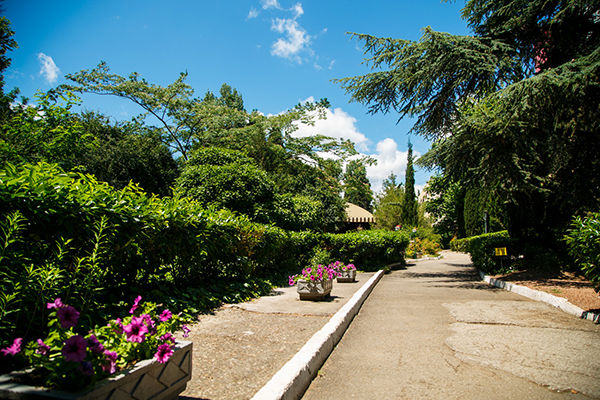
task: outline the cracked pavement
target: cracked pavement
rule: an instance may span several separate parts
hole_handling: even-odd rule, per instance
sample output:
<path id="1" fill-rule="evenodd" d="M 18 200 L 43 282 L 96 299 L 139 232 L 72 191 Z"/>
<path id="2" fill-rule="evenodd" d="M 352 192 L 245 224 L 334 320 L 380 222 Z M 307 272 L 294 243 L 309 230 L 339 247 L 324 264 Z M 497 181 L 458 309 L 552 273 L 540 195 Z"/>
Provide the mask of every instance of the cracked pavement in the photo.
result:
<path id="1" fill-rule="evenodd" d="M 480 280 L 476 270 L 471 267 L 468 254 L 445 253 L 443 259 L 419 262 L 385 276 L 374 289 L 342 339 L 304 395 L 304 400 L 369 399 L 418 399 L 422 398 L 469 399 L 579 399 L 600 398 L 600 325 L 579 319 L 553 307 L 486 284 Z"/>

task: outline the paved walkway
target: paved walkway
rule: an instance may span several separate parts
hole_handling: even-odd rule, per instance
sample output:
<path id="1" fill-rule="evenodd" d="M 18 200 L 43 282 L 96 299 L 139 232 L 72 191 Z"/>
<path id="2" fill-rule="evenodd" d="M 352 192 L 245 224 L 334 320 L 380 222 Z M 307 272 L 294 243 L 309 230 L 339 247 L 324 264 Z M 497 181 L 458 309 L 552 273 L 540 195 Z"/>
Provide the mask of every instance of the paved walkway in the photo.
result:
<path id="1" fill-rule="evenodd" d="M 589 321 L 581 320 L 553 307 L 486 284 L 469 265 L 468 254 L 446 253 L 440 261 L 422 261 L 383 277 L 365 302 L 338 345 L 304 395 L 304 400 L 395 399 L 578 399 L 600 398 L 600 326 Z"/>

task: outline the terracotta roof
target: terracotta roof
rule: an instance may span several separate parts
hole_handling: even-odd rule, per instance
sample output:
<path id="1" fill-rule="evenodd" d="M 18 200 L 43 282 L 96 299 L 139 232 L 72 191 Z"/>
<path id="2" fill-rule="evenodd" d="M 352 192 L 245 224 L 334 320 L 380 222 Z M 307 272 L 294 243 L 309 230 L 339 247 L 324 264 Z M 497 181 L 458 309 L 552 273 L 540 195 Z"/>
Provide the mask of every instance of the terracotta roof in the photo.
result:
<path id="1" fill-rule="evenodd" d="M 363 208 L 351 203 L 346 203 L 346 222 L 358 222 L 371 223 L 375 221 L 373 214 Z"/>

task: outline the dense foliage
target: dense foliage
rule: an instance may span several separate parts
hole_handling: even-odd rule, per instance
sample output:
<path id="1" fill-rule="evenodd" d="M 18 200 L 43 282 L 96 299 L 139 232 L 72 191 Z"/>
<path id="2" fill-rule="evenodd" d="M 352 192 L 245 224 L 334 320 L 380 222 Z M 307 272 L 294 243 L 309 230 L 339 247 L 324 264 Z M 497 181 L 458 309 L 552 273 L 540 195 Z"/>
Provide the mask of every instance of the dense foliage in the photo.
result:
<path id="1" fill-rule="evenodd" d="M 344 183 L 343 188 L 345 201 L 356 205 L 370 212 L 372 209 L 373 194 L 370 183 L 367 177 L 366 166 L 364 160 L 352 160 L 347 164 L 343 179 Z"/>
<path id="2" fill-rule="evenodd" d="M 421 165 L 439 169 L 452 182 L 476 189 L 481 197 L 504 207 L 498 221 L 508 229 L 512 237 L 519 238 L 529 250 L 555 248 L 574 216 L 600 209 L 600 162 L 597 156 L 600 146 L 599 122 L 600 98 L 600 5 L 597 1 L 555 0 L 467 0 L 462 13 L 474 33 L 468 36 L 451 35 L 425 28 L 419 41 L 356 35 L 365 45 L 373 73 L 338 80 L 355 101 L 368 105 L 371 112 L 397 112 L 400 118 L 407 116 L 418 117 L 413 131 L 431 140 L 436 144 L 420 161 Z"/>
<path id="3" fill-rule="evenodd" d="M 396 226 L 402 226 L 402 213 L 404 198 L 404 188 L 402 183 L 397 183 L 395 174 L 391 173 L 383 182 L 383 186 L 381 192 L 377 193 L 375 197 L 374 208 L 374 215 L 376 218 L 375 226 L 380 229 L 394 230 Z"/>
<path id="4" fill-rule="evenodd" d="M 496 274 L 506 272 L 510 270 L 514 258 L 518 256 L 518 251 L 515 246 L 517 241 L 510 237 L 507 231 L 490 233 L 466 238 L 453 240 L 450 245 L 453 251 L 467 252 L 470 253 L 471 260 L 474 266 L 487 273 Z M 507 256 L 496 256 L 495 248 L 507 248 Z"/>
<path id="5" fill-rule="evenodd" d="M 571 228 L 565 238 L 569 250 L 569 254 L 574 258 L 577 264 L 581 266 L 582 270 L 586 276 L 595 286 L 596 292 L 600 292 L 600 213 L 591 213 L 585 217 L 576 217 L 572 223 Z"/>
<path id="6" fill-rule="evenodd" d="M 172 302 L 171 295 L 181 293 L 198 298 L 192 307 L 215 306 L 214 301 L 237 301 L 223 294 L 216 296 L 214 291 L 227 286 L 240 285 L 234 289 L 242 295 L 251 291 L 258 293 L 270 289 L 270 285 L 260 287 L 252 283 L 267 279 L 273 282 L 285 282 L 288 275 L 308 265 L 315 254 L 325 249 L 342 260 L 361 262 L 361 268 L 374 269 L 393 261 L 401 261 L 407 243 L 403 236 L 372 233 L 334 234 L 288 231 L 272 226 L 253 223 L 246 217 L 226 210 L 206 209 L 196 202 L 187 198 L 151 197 L 132 183 L 119 191 L 85 174 L 64 172 L 55 165 L 41 163 L 18 167 L 8 164 L 0 173 L 0 210 L 2 230 L 0 260 L 0 324 L 3 344 L 11 337 L 27 337 L 45 329 L 40 324 L 48 312 L 43 306 L 57 297 L 77 306 L 85 314 L 90 316 L 88 326 L 99 318 L 112 313 L 112 308 L 123 299 L 142 292 L 158 302 Z"/>

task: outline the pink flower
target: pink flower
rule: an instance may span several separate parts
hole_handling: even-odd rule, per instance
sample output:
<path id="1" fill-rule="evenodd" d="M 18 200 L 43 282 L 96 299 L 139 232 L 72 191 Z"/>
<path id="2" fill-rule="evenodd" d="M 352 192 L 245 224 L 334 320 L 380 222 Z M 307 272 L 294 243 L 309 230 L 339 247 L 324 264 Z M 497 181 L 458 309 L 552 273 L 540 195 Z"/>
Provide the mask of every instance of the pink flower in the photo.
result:
<path id="1" fill-rule="evenodd" d="M 137 297 L 134 301 L 134 303 L 132 307 L 129 312 L 131 314 L 133 314 L 138 307 L 139 303 L 140 302 L 142 298 L 141 296 L 137 296 Z"/>
<path id="2" fill-rule="evenodd" d="M 171 345 L 164 343 L 159 346 L 155 356 L 159 363 L 164 363 L 168 361 L 169 359 L 173 354 L 173 350 L 171 346 Z"/>
<path id="3" fill-rule="evenodd" d="M 57 314 L 61 327 L 65 329 L 68 329 L 76 325 L 80 314 L 74 307 L 70 306 L 63 306 L 57 310 Z"/>
<path id="4" fill-rule="evenodd" d="M 86 355 L 87 341 L 80 335 L 75 335 L 64 341 L 66 342 L 62 350 L 62 354 L 67 361 L 79 362 L 83 361 Z"/>
<path id="5" fill-rule="evenodd" d="M 184 324 L 181 328 L 183 332 L 184 332 L 182 336 L 186 338 L 189 337 L 189 333 L 192 331 L 187 327 L 188 326 Z"/>
<path id="6" fill-rule="evenodd" d="M 144 318 L 140 317 L 132 317 L 131 323 L 123 328 L 124 332 L 127 336 L 127 341 L 138 343 L 142 343 L 145 338 L 145 334 L 148 333 L 148 328 L 144 322 Z"/>
<path id="7" fill-rule="evenodd" d="M 167 333 L 165 334 L 159 338 L 161 341 L 166 342 L 168 341 L 174 344 L 176 340 L 174 336 L 170 333 Z"/>
<path id="8" fill-rule="evenodd" d="M 88 341 L 90 351 L 95 354 L 101 354 L 105 351 L 104 347 L 99 341 L 93 333 L 89 338 Z"/>
<path id="9" fill-rule="evenodd" d="M 9 355 L 9 354 L 14 356 L 15 355 L 21 351 L 22 338 L 16 338 L 11 345 L 4 349 L 0 349 L 0 352 L 5 356 Z"/>
<path id="10" fill-rule="evenodd" d="M 64 305 L 63 303 L 62 303 L 60 298 L 58 298 L 52 303 L 47 303 L 47 308 L 50 309 L 55 308 L 59 309 L 65 306 Z"/>
<path id="11" fill-rule="evenodd" d="M 37 339 L 38 348 L 36 351 L 37 353 L 42 355 L 46 355 L 49 353 L 50 349 L 50 347 L 43 342 L 42 339 Z"/>
<path id="12" fill-rule="evenodd" d="M 115 321 L 115 325 L 114 329 L 113 329 L 115 333 L 119 334 L 123 334 L 123 330 L 124 328 L 122 322 L 120 318 L 117 318 Z M 111 325 L 110 323 L 109 326 Z"/>
<path id="13" fill-rule="evenodd" d="M 292 286 L 295 284 L 294 278 L 293 276 L 289 276 L 289 285 Z"/>
<path id="14" fill-rule="evenodd" d="M 172 316 L 172 314 L 169 310 L 165 309 L 161 314 L 159 317 L 159 319 L 161 322 L 165 322 L 169 320 Z"/>
<path id="15" fill-rule="evenodd" d="M 105 350 L 104 353 L 106 357 L 104 362 L 102 363 L 102 367 L 103 371 L 108 372 L 112 374 L 116 372 L 116 361 L 118 357 L 118 355 L 116 352 L 112 351 Z"/>
<path id="16" fill-rule="evenodd" d="M 154 322 L 148 314 L 144 314 L 139 317 L 142 317 L 148 329 L 148 334 L 149 332 L 152 336 L 153 335 L 156 333 L 155 320 Z"/>

